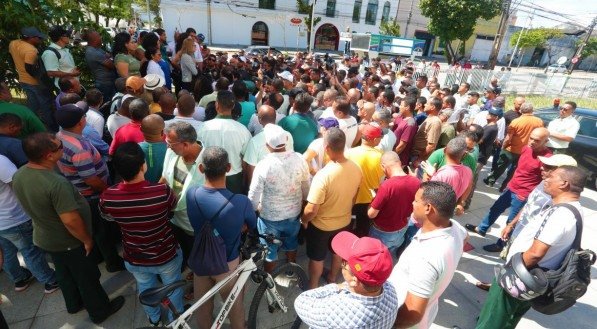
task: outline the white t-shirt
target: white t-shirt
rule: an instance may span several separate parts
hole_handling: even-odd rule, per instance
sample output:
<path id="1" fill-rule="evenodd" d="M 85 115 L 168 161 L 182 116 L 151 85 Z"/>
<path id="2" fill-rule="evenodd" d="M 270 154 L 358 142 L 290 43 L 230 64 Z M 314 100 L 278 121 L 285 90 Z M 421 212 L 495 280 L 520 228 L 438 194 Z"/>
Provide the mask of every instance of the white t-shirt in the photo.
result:
<path id="1" fill-rule="evenodd" d="M 256 166 L 258 162 L 262 160 L 269 152 L 266 146 L 264 133 L 260 132 L 251 138 L 249 142 L 244 156 L 243 161 L 252 166 Z M 294 152 L 293 143 L 293 138 L 291 134 L 285 131 L 288 139 L 286 145 L 286 151 Z"/>
<path id="2" fill-rule="evenodd" d="M 22 208 L 15 195 L 10 184 L 12 181 L 13 176 L 17 170 L 16 166 L 6 157 L 4 155 L 0 155 L 0 175 L 0 230 L 5 230 L 19 225 L 29 220 L 29 218 Z"/>
<path id="3" fill-rule="evenodd" d="M 98 132 L 98 133 L 101 137 L 103 135 L 105 120 L 103 116 L 98 112 L 94 109 L 90 108 L 89 109 L 86 114 L 86 120 L 88 125 Z"/>
<path id="4" fill-rule="evenodd" d="M 580 126 L 579 122 L 572 116 L 569 116 L 565 118 L 557 118 L 550 121 L 547 127 L 550 133 L 554 132 L 568 136 L 574 139 L 576 136 Z M 569 142 L 554 138 L 550 136 L 547 146 L 558 149 L 565 149 L 569 147 Z"/>
<path id="5" fill-rule="evenodd" d="M 252 136 L 244 125 L 232 119 L 218 118 L 217 117 L 204 123 L 202 128 L 198 135 L 198 139 L 203 143 L 204 147 L 219 146 L 225 149 L 228 154 L 230 163 L 232 168 L 226 175 L 229 176 L 237 174 L 242 171 L 242 158 L 245 153 L 248 143 Z"/>
<path id="6" fill-rule="evenodd" d="M 308 149 L 314 152 L 318 155 L 311 160 L 313 166 L 318 170 L 322 169 L 324 166 L 323 162 L 324 160 L 325 155 L 324 142 L 323 138 L 318 138 L 314 140 L 313 140 L 308 147 Z"/>
<path id="7" fill-rule="evenodd" d="M 278 221 L 286 219 L 295 218 L 300 214 L 302 206 L 302 201 L 306 199 L 309 191 L 309 171 L 306 162 L 299 153 L 293 152 L 282 152 L 278 153 L 269 153 L 259 162 L 255 168 L 248 195 L 255 210 L 261 205 L 260 217 L 267 220 L 274 221 Z"/>
<path id="8" fill-rule="evenodd" d="M 162 81 L 165 81 L 165 75 L 162 69 L 158 63 L 153 60 L 149 60 L 148 63 L 147 70 L 147 74 L 155 74 L 161 77 Z"/>
<path id="9" fill-rule="evenodd" d="M 121 127 L 130 122 L 131 122 L 131 119 L 127 117 L 121 115 L 117 112 L 115 112 L 108 117 L 107 122 L 107 128 L 111 136 L 114 137 L 116 131 Z"/>
<path id="10" fill-rule="evenodd" d="M 195 46 L 194 58 L 196 62 L 200 63 L 203 62 L 203 59 L 201 51 L 202 48 L 201 47 L 197 42 L 194 42 Z"/>
<path id="11" fill-rule="evenodd" d="M 486 111 L 481 111 L 479 112 L 475 115 L 473 123 L 481 126 L 484 127 L 487 125 L 487 121 L 486 116 L 487 118 L 488 111 L 484 110 Z M 498 133 L 496 139 L 500 140 L 501 141 L 504 139 L 505 135 L 505 120 L 502 116 L 496 123 L 498 128 Z"/>
<path id="12" fill-rule="evenodd" d="M 531 221 L 538 220 L 542 220 L 541 214 L 549 207 L 552 205 L 552 198 L 548 194 L 544 192 L 544 186 L 543 182 L 538 185 L 533 190 L 529 195 L 525 204 L 520 213 L 520 218 L 514 229 L 512 233 L 512 239 L 517 236 L 526 225 Z"/>
<path id="13" fill-rule="evenodd" d="M 467 112 L 466 112 L 463 120 L 464 122 L 468 122 L 470 118 L 473 118 L 473 120 L 475 119 L 477 114 L 480 112 L 480 107 L 476 104 L 472 104 L 474 105 L 468 105 L 467 108 Z M 486 123 L 486 118 L 485 121 Z"/>
<path id="14" fill-rule="evenodd" d="M 354 141 L 357 135 L 358 131 L 358 124 L 355 118 L 351 116 L 347 117 L 349 118 L 341 119 L 337 119 L 339 123 L 339 129 L 343 131 L 345 133 L 346 137 L 346 148 L 351 148 Z"/>
<path id="15" fill-rule="evenodd" d="M 537 265 L 540 267 L 550 269 L 557 269 L 561 264 L 565 256 L 571 247 L 576 235 L 576 218 L 568 208 L 552 206 L 543 212 L 540 219 L 529 221 L 527 225 L 521 230 L 513 241 L 509 251 L 507 260 L 509 260 L 515 253 L 527 251 L 533 244 L 535 236 L 540 229 L 545 220 L 545 224 L 538 237 L 538 240 L 550 246 L 547 252 Z M 577 208 L 582 218 L 583 214 L 579 201 L 568 203 Z"/>
<path id="16" fill-rule="evenodd" d="M 396 138 L 395 134 L 391 131 L 387 130 L 389 131 L 384 131 L 384 135 L 379 144 L 379 145 L 375 147 L 383 152 L 393 151 L 394 150 L 394 146 L 396 142 Z"/>
<path id="17" fill-rule="evenodd" d="M 405 250 L 396 264 L 388 281 L 393 284 L 397 292 L 399 306 L 404 303 L 407 293 L 429 300 L 421 321 L 411 328 L 429 328 L 433 323 L 438 311 L 438 299 L 448 286 L 452 278 L 463 252 L 463 244 L 467 234 L 464 228 L 455 221 L 451 220 L 452 226 L 447 228 L 424 233 L 420 230 L 416 233 L 411 243 Z"/>
<path id="18" fill-rule="evenodd" d="M 334 112 L 332 107 L 327 107 L 321 114 L 319 118 L 321 119 L 331 117 L 335 118 Z"/>

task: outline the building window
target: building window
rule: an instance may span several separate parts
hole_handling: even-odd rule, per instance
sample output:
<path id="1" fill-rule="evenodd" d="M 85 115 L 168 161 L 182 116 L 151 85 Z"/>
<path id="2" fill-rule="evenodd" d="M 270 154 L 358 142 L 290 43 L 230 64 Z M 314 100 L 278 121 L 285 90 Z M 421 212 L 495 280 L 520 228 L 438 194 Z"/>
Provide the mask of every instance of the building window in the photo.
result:
<path id="1" fill-rule="evenodd" d="M 251 45 L 268 45 L 269 30 L 267 25 L 264 22 L 260 21 L 254 24 L 252 28 L 251 35 Z"/>
<path id="2" fill-rule="evenodd" d="M 264 9 L 269 9 L 274 10 L 275 8 L 275 0 L 259 0 L 259 8 Z"/>
<path id="3" fill-rule="evenodd" d="M 367 7 L 366 15 L 365 19 L 365 23 L 370 25 L 374 25 L 376 24 L 376 20 L 378 7 L 378 0 L 369 0 Z"/>
<path id="4" fill-rule="evenodd" d="M 389 1 L 386 1 L 383 8 L 382 15 L 382 21 L 386 21 L 386 23 L 389 19 L 390 10 L 390 6 L 391 6 Z"/>
<path id="5" fill-rule="evenodd" d="M 360 14 L 362 5 L 362 1 L 360 0 L 356 0 L 354 5 L 353 12 L 352 21 L 355 23 L 359 23 L 360 21 Z"/>
<path id="6" fill-rule="evenodd" d="M 329 0 L 327 1 L 326 12 L 326 16 L 329 17 L 335 17 L 335 13 L 336 1 L 334 0 Z"/>

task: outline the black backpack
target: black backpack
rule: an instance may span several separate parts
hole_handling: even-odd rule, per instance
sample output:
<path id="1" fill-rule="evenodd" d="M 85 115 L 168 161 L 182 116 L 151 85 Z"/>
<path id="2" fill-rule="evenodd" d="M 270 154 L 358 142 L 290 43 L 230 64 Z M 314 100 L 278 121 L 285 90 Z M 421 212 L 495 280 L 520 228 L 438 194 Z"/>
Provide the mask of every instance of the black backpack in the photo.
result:
<path id="1" fill-rule="evenodd" d="M 569 204 L 559 204 L 551 208 L 564 207 L 572 211 L 576 219 L 576 235 L 571 248 L 568 252 L 559 268 L 555 270 L 544 270 L 548 281 L 548 287 L 547 292 L 543 295 L 531 300 L 532 308 L 541 313 L 549 315 L 560 313 L 574 305 L 579 298 L 583 296 L 586 292 L 591 280 L 591 265 L 595 264 L 596 255 L 593 251 L 580 249 L 580 244 L 582 236 L 583 225 L 581 216 L 577 208 Z M 541 228 L 535 236 L 537 239 L 545 223 L 545 219 Z"/>
<path id="2" fill-rule="evenodd" d="M 199 233 L 195 235 L 193 246 L 188 259 L 188 265 L 195 275 L 202 276 L 212 276 L 222 274 L 229 271 L 227 260 L 226 247 L 223 239 L 212 225 L 212 221 L 217 219 L 222 210 L 224 209 L 235 195 L 234 193 L 209 220 L 205 217 L 196 201 L 195 193 L 198 189 L 194 188 L 189 190 L 188 195 L 193 195 L 193 204 L 187 204 L 188 208 L 195 206 L 201 215 L 205 220 L 203 225 Z"/>
<path id="3" fill-rule="evenodd" d="M 59 92 L 56 87 L 54 82 L 54 78 L 49 77 L 46 70 L 45 65 L 42 59 L 43 54 L 48 51 L 52 52 L 57 58 L 59 60 L 62 58 L 58 50 L 52 47 L 47 47 L 42 49 L 42 50 L 39 54 L 37 63 L 38 71 L 38 76 L 36 77 L 40 83 L 44 85 L 49 90 L 54 93 Z"/>

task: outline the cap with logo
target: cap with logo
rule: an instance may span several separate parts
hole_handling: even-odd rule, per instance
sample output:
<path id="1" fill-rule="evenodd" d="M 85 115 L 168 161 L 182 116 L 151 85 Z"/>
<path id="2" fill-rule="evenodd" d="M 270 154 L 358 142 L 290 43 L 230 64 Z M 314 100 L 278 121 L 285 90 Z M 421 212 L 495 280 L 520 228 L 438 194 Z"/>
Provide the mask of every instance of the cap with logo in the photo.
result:
<path id="1" fill-rule="evenodd" d="M 359 238 L 355 235 L 346 231 L 342 231 L 333 238 L 331 245 L 334 252 L 347 262 L 353 275 L 362 283 L 373 286 L 380 286 L 384 284 L 389 277 L 392 271 L 392 257 L 387 247 L 378 239 L 367 237 Z"/>
<path id="2" fill-rule="evenodd" d="M 287 134 L 285 130 L 279 126 L 272 124 L 266 124 L 263 130 L 264 135 L 266 144 L 273 149 L 277 150 L 285 147 L 288 140 Z"/>

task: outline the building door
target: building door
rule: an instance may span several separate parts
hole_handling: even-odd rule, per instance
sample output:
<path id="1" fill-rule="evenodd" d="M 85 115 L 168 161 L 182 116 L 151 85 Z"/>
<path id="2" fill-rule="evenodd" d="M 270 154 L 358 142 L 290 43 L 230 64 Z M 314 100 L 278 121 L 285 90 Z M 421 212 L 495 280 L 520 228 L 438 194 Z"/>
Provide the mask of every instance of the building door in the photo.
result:
<path id="1" fill-rule="evenodd" d="M 254 24 L 252 28 L 251 35 L 251 45 L 268 45 L 269 31 L 267 26 L 264 22 L 260 21 Z"/>
<path id="2" fill-rule="evenodd" d="M 334 51 L 338 50 L 339 38 L 339 31 L 334 25 L 330 24 L 322 24 L 317 30 L 315 35 L 314 48 L 320 50 L 330 50 Z"/>

